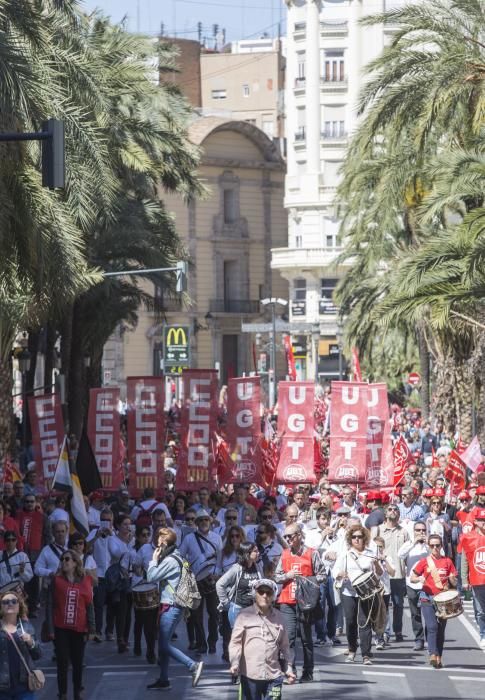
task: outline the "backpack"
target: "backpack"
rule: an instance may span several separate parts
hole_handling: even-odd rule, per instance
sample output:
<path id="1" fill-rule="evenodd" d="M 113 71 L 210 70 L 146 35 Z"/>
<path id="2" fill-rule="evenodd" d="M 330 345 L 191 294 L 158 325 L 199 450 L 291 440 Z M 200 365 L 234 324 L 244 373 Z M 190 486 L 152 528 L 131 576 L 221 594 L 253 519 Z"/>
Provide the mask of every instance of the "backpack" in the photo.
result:
<path id="1" fill-rule="evenodd" d="M 171 556 L 178 562 L 181 568 L 180 578 L 175 591 L 171 586 L 173 593 L 174 604 L 180 607 L 195 611 L 201 604 L 201 597 L 194 574 L 191 569 L 188 561 L 184 560 L 173 554 Z"/>
<path id="2" fill-rule="evenodd" d="M 140 511 L 135 522 L 136 527 L 150 527 L 152 522 L 152 513 L 159 504 L 154 502 L 148 509 L 145 509 L 140 506 Z"/>
<path id="3" fill-rule="evenodd" d="M 122 592 L 128 592 L 130 588 L 130 578 L 129 574 L 119 561 L 107 567 L 105 575 L 105 585 L 107 593 Z"/>

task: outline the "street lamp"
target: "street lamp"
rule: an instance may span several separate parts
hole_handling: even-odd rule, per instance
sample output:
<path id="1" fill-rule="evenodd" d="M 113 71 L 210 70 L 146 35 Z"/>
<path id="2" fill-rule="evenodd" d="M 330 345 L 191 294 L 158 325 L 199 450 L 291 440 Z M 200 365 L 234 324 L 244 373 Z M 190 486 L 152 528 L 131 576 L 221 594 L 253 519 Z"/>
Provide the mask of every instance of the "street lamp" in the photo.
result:
<path id="1" fill-rule="evenodd" d="M 262 305 L 271 307 L 272 317 L 271 346 L 269 382 L 269 394 L 270 408 L 273 408 L 276 402 L 276 305 L 287 306 L 288 302 L 287 300 L 280 298 L 271 297 L 260 300 Z"/>
<path id="2" fill-rule="evenodd" d="M 31 359 L 31 354 L 25 346 L 17 357 L 19 369 L 21 373 L 22 383 L 22 445 L 25 452 L 26 448 L 27 436 L 27 387 L 26 376 L 30 369 Z"/>
<path id="3" fill-rule="evenodd" d="M 343 364 L 342 349 L 343 331 L 342 324 L 340 318 L 337 321 L 337 327 L 336 336 L 338 344 L 338 362 L 339 380 L 343 380 Z"/>
<path id="4" fill-rule="evenodd" d="M 319 381 L 319 352 L 320 330 L 320 325 L 316 323 L 312 325 L 312 329 L 311 333 L 313 342 L 314 352 L 314 377 L 315 385 L 318 385 Z"/>

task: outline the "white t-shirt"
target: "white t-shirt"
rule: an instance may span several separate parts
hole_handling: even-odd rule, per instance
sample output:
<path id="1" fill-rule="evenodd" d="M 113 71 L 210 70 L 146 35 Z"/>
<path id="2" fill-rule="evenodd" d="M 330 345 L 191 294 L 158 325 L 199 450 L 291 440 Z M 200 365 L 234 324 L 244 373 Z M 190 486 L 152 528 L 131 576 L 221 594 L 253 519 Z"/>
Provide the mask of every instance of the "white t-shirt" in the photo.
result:
<path id="1" fill-rule="evenodd" d="M 336 575 L 343 571 L 347 571 L 347 577 L 343 582 L 341 589 L 341 594 L 355 597 L 358 596 L 351 584 L 364 573 L 369 572 L 373 570 L 376 557 L 375 551 L 369 548 L 365 548 L 362 553 L 358 553 L 355 549 L 349 549 L 340 555 L 335 563 L 334 572 Z"/>

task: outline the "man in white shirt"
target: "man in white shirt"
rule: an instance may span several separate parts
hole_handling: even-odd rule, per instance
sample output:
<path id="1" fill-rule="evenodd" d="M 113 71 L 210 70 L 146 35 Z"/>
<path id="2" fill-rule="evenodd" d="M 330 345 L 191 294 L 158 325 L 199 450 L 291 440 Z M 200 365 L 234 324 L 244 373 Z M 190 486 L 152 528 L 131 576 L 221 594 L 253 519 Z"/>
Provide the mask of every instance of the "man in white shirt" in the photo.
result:
<path id="1" fill-rule="evenodd" d="M 35 574 L 45 579 L 49 579 L 55 575 L 58 571 L 62 554 L 66 551 L 67 523 L 62 520 L 55 522 L 52 528 L 54 538 L 54 542 L 43 547 L 35 563 Z"/>
<path id="2" fill-rule="evenodd" d="M 430 550 L 426 542 L 426 526 L 424 522 L 419 521 L 414 523 L 414 539 L 406 542 L 401 546 L 398 552 L 398 557 L 404 561 L 406 568 L 406 588 L 410 611 L 413 631 L 415 638 L 415 642 L 414 651 L 421 651 L 424 647 L 424 632 L 421 611 L 419 604 L 419 595 L 422 588 L 422 583 L 412 583 L 410 578 L 411 572 L 418 561 L 430 555 Z"/>
<path id="3" fill-rule="evenodd" d="M 100 523 L 100 515 L 102 510 L 104 506 L 103 497 L 103 493 L 100 491 L 93 491 L 90 496 L 90 505 L 87 511 L 88 517 L 88 524 L 91 529 L 99 527 Z"/>
<path id="4" fill-rule="evenodd" d="M 33 573 L 31 564 L 27 555 L 17 549 L 17 536 L 13 530 L 6 530 L 3 536 L 5 547 L 4 551 L 0 554 L 0 586 L 4 586 L 14 581 L 19 581 L 24 584 L 30 581 L 33 577 Z"/>
<path id="5" fill-rule="evenodd" d="M 55 500 L 55 508 L 49 516 L 49 520 L 52 527 L 55 522 L 62 521 L 69 525 L 70 518 L 69 514 L 66 509 L 66 496 L 58 496 Z M 67 526 L 67 530 L 69 529 Z"/>
<path id="6" fill-rule="evenodd" d="M 207 647 L 210 655 L 215 653 L 218 636 L 218 598 L 215 586 L 216 579 L 221 573 L 221 561 L 222 541 L 220 536 L 210 530 L 211 520 L 209 513 L 204 510 L 199 510 L 196 515 L 196 522 L 197 530 L 186 535 L 180 547 L 180 553 L 190 564 L 198 584 L 199 590 L 202 597 L 201 605 L 190 614 L 195 627 L 197 650 L 201 653 L 207 653 Z M 206 639 L 203 623 L 204 600 L 207 609 L 208 619 L 208 635 Z"/>
<path id="7" fill-rule="evenodd" d="M 102 641 L 102 632 L 104 612 L 107 595 L 105 579 L 106 570 L 111 565 L 113 558 L 112 550 L 115 537 L 113 527 L 113 512 L 108 508 L 104 508 L 100 514 L 100 524 L 98 528 L 91 530 L 85 541 L 92 544 L 93 550 L 93 555 L 97 566 L 98 584 L 94 591 L 94 605 L 96 633 L 93 640 L 98 643 Z M 108 641 L 113 640 L 113 634 L 114 622 L 111 616 L 107 616 L 105 634 Z"/>

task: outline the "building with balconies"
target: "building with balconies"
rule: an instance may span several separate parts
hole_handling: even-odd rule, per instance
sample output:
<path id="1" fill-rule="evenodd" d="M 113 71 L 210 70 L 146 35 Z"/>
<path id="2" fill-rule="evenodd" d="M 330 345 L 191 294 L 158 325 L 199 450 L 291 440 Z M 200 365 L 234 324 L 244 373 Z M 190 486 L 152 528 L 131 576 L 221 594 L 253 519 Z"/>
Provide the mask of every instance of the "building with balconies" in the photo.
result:
<path id="1" fill-rule="evenodd" d="M 335 197 L 348 140 L 357 124 L 357 100 L 362 84 L 364 66 L 379 54 L 398 28 L 395 23 L 369 27 L 361 26 L 360 21 L 364 16 L 403 5 L 411 0 L 286 0 L 287 8 L 285 116 L 286 130 L 287 173 L 285 183 L 285 206 L 288 212 L 288 239 L 286 247 L 272 249 L 271 267 L 288 280 L 290 288 L 290 321 L 304 322 L 320 329 L 320 342 L 303 342 L 300 336 L 293 336 L 300 378 L 314 378 L 317 364 L 320 378 L 338 378 L 337 310 L 333 301 L 333 291 L 346 270 L 335 263 L 342 249 Z"/>

